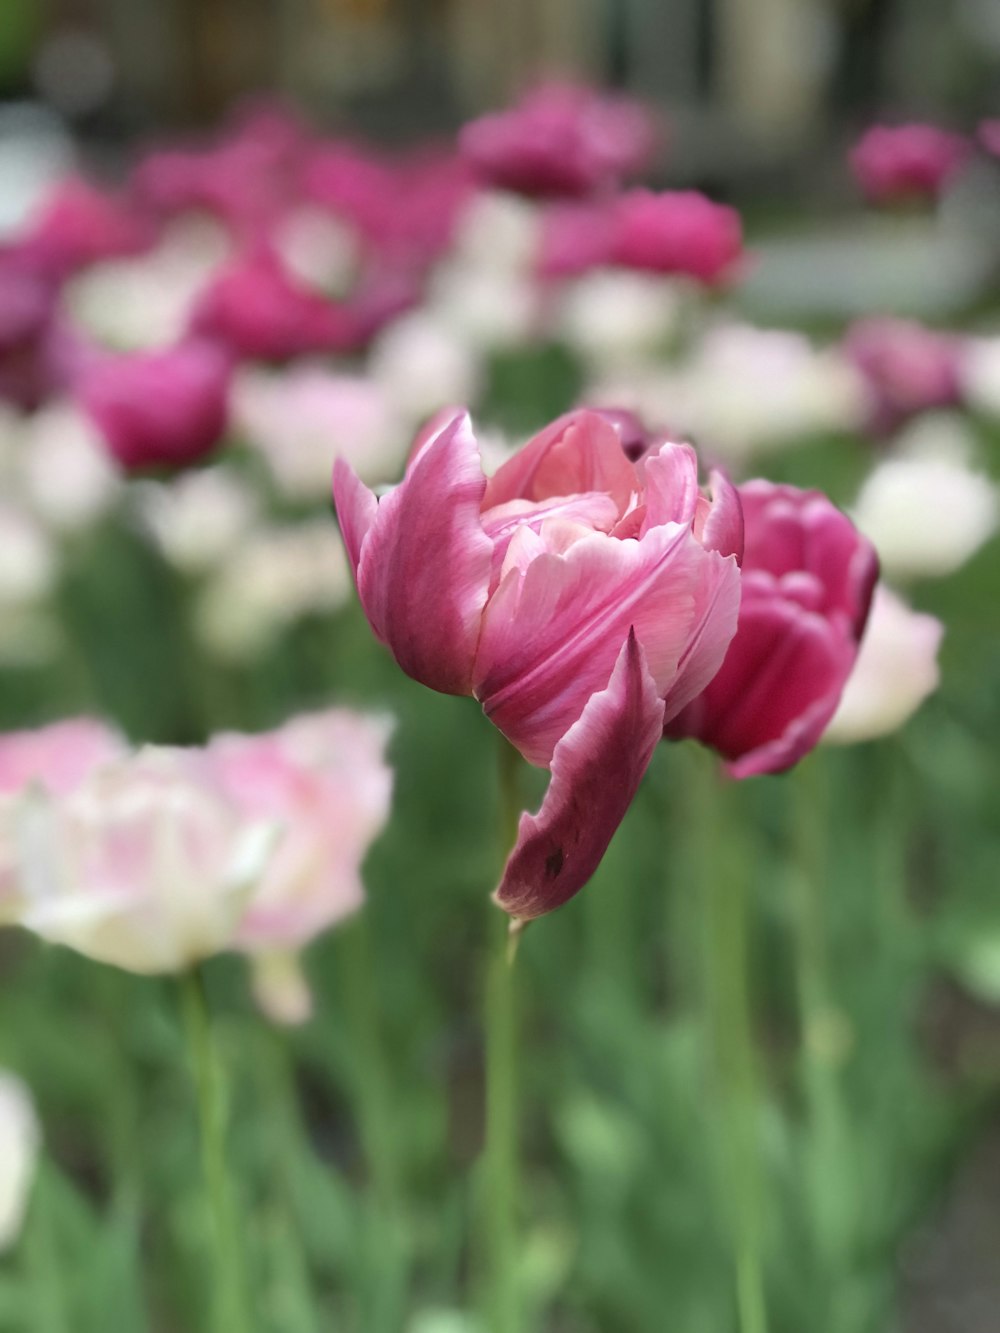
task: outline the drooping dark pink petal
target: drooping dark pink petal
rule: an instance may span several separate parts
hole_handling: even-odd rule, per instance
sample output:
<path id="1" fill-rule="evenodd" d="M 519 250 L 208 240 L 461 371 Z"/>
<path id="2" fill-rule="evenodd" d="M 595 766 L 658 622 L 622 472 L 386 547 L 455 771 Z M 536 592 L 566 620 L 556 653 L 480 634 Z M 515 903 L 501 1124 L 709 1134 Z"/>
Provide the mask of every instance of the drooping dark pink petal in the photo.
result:
<path id="1" fill-rule="evenodd" d="M 525 813 L 520 817 L 517 842 L 507 862 L 495 902 L 516 920 L 528 920 L 554 910 L 575 895 L 593 874 L 635 794 L 662 732 L 663 706 L 634 630 L 629 631 L 606 688 L 590 696 L 583 713 L 554 749 L 550 785 L 538 814 Z"/>
<path id="2" fill-rule="evenodd" d="M 467 413 L 456 413 L 411 461 L 403 482 L 371 510 L 371 504 L 348 478 L 346 465 L 338 466 L 335 497 L 349 550 L 357 553 L 356 578 L 360 600 L 374 631 L 409 675 L 442 693 L 471 694 L 473 664 L 490 578 L 492 544 L 480 522 L 480 507 L 486 484 Z M 365 522 L 370 525 L 358 544 Z"/>

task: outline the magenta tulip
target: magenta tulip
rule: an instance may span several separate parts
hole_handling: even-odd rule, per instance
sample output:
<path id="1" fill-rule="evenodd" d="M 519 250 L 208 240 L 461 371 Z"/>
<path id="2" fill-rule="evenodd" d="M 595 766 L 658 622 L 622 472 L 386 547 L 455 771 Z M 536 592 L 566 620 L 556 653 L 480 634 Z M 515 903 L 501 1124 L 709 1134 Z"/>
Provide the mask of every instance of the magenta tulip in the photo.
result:
<path id="1" fill-rule="evenodd" d="M 734 778 L 784 771 L 815 747 L 836 708 L 855 661 L 879 568 L 874 548 L 822 493 L 756 480 L 738 488 L 746 523 L 739 625 L 721 668 L 704 691 L 667 725 L 666 734 L 673 739 L 693 737 L 722 753 Z"/>
<path id="2" fill-rule="evenodd" d="M 741 221 L 736 209 L 715 203 L 697 191 L 685 191 L 654 193 L 647 190 L 634 190 L 622 196 L 615 207 L 610 246 L 613 261 L 624 266 L 645 271 L 686 276 L 706 285 L 715 285 L 734 277 L 744 257 Z"/>
<path id="3" fill-rule="evenodd" d="M 880 204 L 909 199 L 936 199 L 968 158 L 971 146 L 964 137 L 931 125 L 907 124 L 899 126 L 874 126 L 865 132 L 850 153 L 850 166 L 867 199 Z"/>
<path id="4" fill-rule="evenodd" d="M 530 762 L 552 769 L 550 789 L 538 816 L 525 815 L 498 894 L 500 905 L 517 918 L 535 917 L 565 902 L 589 879 L 633 795 L 664 724 L 701 691 L 719 667 L 737 622 L 742 521 L 736 492 L 724 477 L 714 474 L 711 501 L 698 488 L 696 455 L 689 445 L 665 443 L 634 464 L 626 457 L 616 425 L 596 412 L 574 411 L 546 428 L 486 481 L 467 414 L 442 412 L 419 437 L 402 484 L 379 501 L 339 459 L 333 481 L 336 505 L 363 608 L 375 633 L 408 674 L 437 691 L 475 695 L 491 720 Z"/>
<path id="5" fill-rule="evenodd" d="M 226 353 L 209 343 L 190 341 L 165 351 L 111 356 L 101 359 L 81 374 L 79 390 L 82 405 L 101 431 L 111 455 L 126 471 L 154 467 L 181 467 L 200 460 L 220 442 L 227 425 L 231 363 Z"/>
<path id="6" fill-rule="evenodd" d="M 954 334 L 931 329 L 912 321 L 882 316 L 874 316 L 856 322 L 848 331 L 843 344 L 844 352 L 861 374 L 868 392 L 868 428 L 877 435 L 890 434 L 911 417 L 924 411 L 959 405 L 962 393 L 962 340 Z"/>

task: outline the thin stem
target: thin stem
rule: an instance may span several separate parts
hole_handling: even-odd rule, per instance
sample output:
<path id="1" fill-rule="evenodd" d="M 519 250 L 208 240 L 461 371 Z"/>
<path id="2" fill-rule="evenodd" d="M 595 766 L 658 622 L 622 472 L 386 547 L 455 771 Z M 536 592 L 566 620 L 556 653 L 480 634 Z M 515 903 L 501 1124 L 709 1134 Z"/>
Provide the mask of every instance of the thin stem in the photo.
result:
<path id="1" fill-rule="evenodd" d="M 213 1259 L 213 1327 L 217 1333 L 247 1333 L 251 1328 L 243 1267 L 243 1257 L 234 1198 L 226 1161 L 226 1128 L 225 1075 L 212 1030 L 203 976 L 199 969 L 191 968 L 180 979 L 182 1010 L 197 1094 L 200 1125 L 203 1175 L 211 1224 Z"/>
<path id="2" fill-rule="evenodd" d="M 757 1064 L 751 1017 L 747 955 L 746 850 L 738 845 L 737 817 L 730 811 L 723 830 L 720 807 L 731 804 L 731 794 L 719 784 L 714 768 L 703 770 L 704 793 L 700 834 L 702 839 L 702 880 L 700 892 L 704 913 L 704 984 L 713 1072 L 717 1087 L 719 1111 L 715 1120 L 718 1159 L 732 1234 L 737 1310 L 741 1333 L 767 1333 L 768 1326 L 761 1247 L 761 1188 L 759 1152 Z"/>
<path id="3" fill-rule="evenodd" d="M 517 1267 L 517 1220 L 518 1168 L 516 1058 L 517 1016 L 513 969 L 517 934 L 511 934 L 507 918 L 498 912 L 491 928 L 491 954 L 487 968 L 484 1020 L 486 1043 L 486 1138 L 483 1167 L 488 1325 L 492 1333 L 523 1333 Z M 502 740 L 499 760 L 501 845 L 505 857 L 516 831 L 520 803 L 518 797 L 518 754 Z"/>

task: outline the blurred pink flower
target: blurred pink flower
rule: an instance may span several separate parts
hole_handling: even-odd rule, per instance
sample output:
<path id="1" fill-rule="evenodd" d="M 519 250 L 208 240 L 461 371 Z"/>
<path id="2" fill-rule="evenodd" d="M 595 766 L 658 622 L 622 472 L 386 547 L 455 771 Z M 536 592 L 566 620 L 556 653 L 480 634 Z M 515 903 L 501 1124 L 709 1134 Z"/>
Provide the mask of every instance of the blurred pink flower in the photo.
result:
<path id="1" fill-rule="evenodd" d="M 614 211 L 611 201 L 600 201 L 553 204 L 546 209 L 542 218 L 538 271 L 541 276 L 554 278 L 575 276 L 613 262 L 613 225 Z"/>
<path id="2" fill-rule="evenodd" d="M 741 778 L 786 770 L 816 745 L 833 714 L 856 659 L 877 575 L 877 558 L 873 547 L 823 494 L 756 479 L 738 488 L 746 524 L 738 629 L 721 668 L 708 685 L 665 729 L 669 739 L 693 737 L 723 754 L 732 777 Z"/>
<path id="3" fill-rule="evenodd" d="M 531 196 L 585 196 L 607 188 L 647 164 L 655 141 L 650 119 L 639 103 L 580 87 L 554 84 L 535 89 L 510 109 L 483 116 L 465 126 L 459 136 L 460 149 L 480 180 L 486 184 Z"/>
<path id="4" fill-rule="evenodd" d="M 156 467 L 180 468 L 204 458 L 220 441 L 227 427 L 231 363 L 226 352 L 209 343 L 191 339 L 164 351 L 102 356 L 80 373 L 78 385 L 79 402 L 100 430 L 111 455 L 126 470 Z"/>
<path id="5" fill-rule="evenodd" d="M 870 429 L 877 434 L 890 434 L 911 417 L 923 411 L 958 404 L 962 395 L 961 368 L 963 342 L 958 336 L 930 329 L 918 323 L 890 317 L 875 316 L 856 322 L 847 332 L 843 345 L 844 352 L 864 378 L 870 398 L 868 416 Z"/>
<path id="6" fill-rule="evenodd" d="M 96 719 L 83 717 L 57 722 L 37 729 L 0 734 L 0 797 L 19 791 L 30 783 L 38 783 L 57 795 L 69 792 L 97 766 L 124 753 L 124 742 L 116 731 Z"/>
<path id="7" fill-rule="evenodd" d="M 0 248 L 0 397 L 30 410 L 43 402 L 55 385 L 53 342 L 55 338 L 57 282 L 19 247 Z"/>
<path id="8" fill-rule="evenodd" d="M 850 151 L 849 159 L 852 170 L 864 194 L 874 203 L 885 203 L 912 198 L 936 199 L 968 158 L 971 146 L 963 136 L 927 124 L 907 124 L 899 126 L 873 126 L 865 132 Z"/>
<path id="9" fill-rule="evenodd" d="M 1000 118 L 982 120 L 977 127 L 977 138 L 982 147 L 992 156 L 1000 158 Z"/>
<path id="10" fill-rule="evenodd" d="M 39 268 L 61 279 L 99 260 L 140 253 L 155 242 L 155 229 L 147 219 L 127 203 L 81 178 L 69 178 L 57 186 L 28 227 L 20 243 L 22 250 Z"/>
<path id="11" fill-rule="evenodd" d="M 616 427 L 598 413 L 575 411 L 551 424 L 486 480 L 468 416 L 451 410 L 440 414 L 417 439 L 403 483 L 379 502 L 340 459 L 333 478 L 337 509 L 363 607 L 375 633 L 410 676 L 442 692 L 475 695 L 489 717 L 528 760 L 553 771 L 548 794 L 538 816 L 524 816 L 497 899 L 512 916 L 526 918 L 547 912 L 570 898 L 589 879 L 638 786 L 664 724 L 705 686 L 719 666 L 737 620 L 742 523 L 737 495 L 725 478 L 714 474 L 712 502 L 699 493 L 697 460 L 690 446 L 666 443 L 634 465 L 626 456 Z"/>
<path id="12" fill-rule="evenodd" d="M 616 263 L 640 270 L 688 276 L 706 285 L 716 285 L 735 277 L 744 259 L 741 219 L 734 208 L 715 203 L 697 191 L 655 192 L 634 190 L 622 196 L 616 203 L 612 223 L 611 256 Z"/>

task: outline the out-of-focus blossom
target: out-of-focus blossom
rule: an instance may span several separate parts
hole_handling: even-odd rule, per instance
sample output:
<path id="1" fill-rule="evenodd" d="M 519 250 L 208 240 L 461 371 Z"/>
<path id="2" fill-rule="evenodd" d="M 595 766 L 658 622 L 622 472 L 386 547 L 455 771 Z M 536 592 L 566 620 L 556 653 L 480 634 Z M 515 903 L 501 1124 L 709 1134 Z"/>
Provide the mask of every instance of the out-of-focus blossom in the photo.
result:
<path id="1" fill-rule="evenodd" d="M 874 126 L 867 130 L 851 150 L 849 157 L 851 168 L 864 194 L 873 202 L 885 203 L 914 198 L 936 199 L 967 160 L 972 145 L 962 136 L 927 124 L 908 124 L 899 126 Z"/>
<path id="2" fill-rule="evenodd" d="M 109 459 L 98 431 L 76 406 L 67 401 L 55 401 L 26 419 L 21 429 L 19 469 L 23 492 L 31 507 L 48 525 L 65 532 L 80 530 L 94 523 L 105 513 L 119 493 L 121 484 L 118 473 Z"/>
<path id="3" fill-rule="evenodd" d="M 88 957 L 140 973 L 176 972 L 229 946 L 252 891 L 258 885 L 274 849 L 275 829 L 269 820 L 249 818 L 225 791 L 204 751 L 146 747 L 96 767 L 67 793 L 59 796 L 33 785 L 0 809 L 0 843 L 6 838 L 15 844 L 15 879 L 20 902 L 16 921 L 42 938 L 67 945 Z"/>
<path id="4" fill-rule="evenodd" d="M 56 289 L 54 281 L 16 251 L 0 251 L 0 397 L 25 408 L 33 408 L 47 396 L 56 377 L 54 338 L 56 323 L 55 309 Z"/>
<path id="5" fill-rule="evenodd" d="M 832 717 L 855 662 L 879 567 L 873 547 L 822 493 L 753 480 L 739 488 L 745 520 L 745 544 L 742 571 L 742 597 L 737 631 L 720 670 L 696 699 L 666 727 L 670 739 L 693 737 L 722 753 L 731 776 L 741 778 L 784 771 L 815 747 Z"/>
<path id="6" fill-rule="evenodd" d="M 540 242 L 542 215 L 538 207 L 530 202 L 511 195 L 493 191 L 481 191 L 471 197 L 458 219 L 453 248 L 457 261 L 478 270 L 488 269 L 499 272 L 529 274 L 535 264 Z"/>
<path id="7" fill-rule="evenodd" d="M 958 404 L 961 394 L 962 340 L 955 335 L 936 331 L 914 322 L 887 317 L 873 317 L 856 322 L 849 330 L 844 341 L 844 351 L 863 376 L 870 396 L 869 429 L 878 434 L 887 434 L 919 412 Z"/>
<path id="8" fill-rule="evenodd" d="M 26 1083 L 10 1071 L 0 1070 L 0 1252 L 10 1248 L 19 1237 L 27 1208 L 41 1142 L 41 1130 L 33 1100 Z"/>
<path id="9" fill-rule="evenodd" d="M 227 353 L 210 343 L 191 340 L 164 351 L 101 356 L 82 374 L 79 386 L 80 403 L 101 431 L 111 456 L 126 470 L 160 467 L 174 468 L 188 465 L 204 457 L 220 442 L 227 425 L 231 363 Z"/>
<path id="10" fill-rule="evenodd" d="M 482 368 L 474 350 L 439 318 L 425 311 L 416 311 L 396 321 L 379 336 L 371 350 L 369 372 L 375 384 L 394 408 L 414 422 L 424 419 L 448 403 L 475 399 L 479 392 Z"/>
<path id="11" fill-rule="evenodd" d="M 990 154 L 995 157 L 1000 158 L 1000 118 L 982 120 L 977 127 L 977 138 L 982 147 Z"/>
<path id="12" fill-rule="evenodd" d="M 223 268 L 200 298 L 192 315 L 192 329 L 201 335 L 218 341 L 239 357 L 264 361 L 285 361 L 307 353 L 352 349 L 359 340 L 357 317 L 351 310 L 295 278 L 271 248 L 258 247 Z"/>
<path id="13" fill-rule="evenodd" d="M 208 220 L 171 223 L 156 248 L 139 257 L 116 259 L 92 265 L 70 281 L 63 294 L 73 321 L 93 339 L 118 351 L 164 347 L 181 338 L 189 322 L 197 297 L 209 281 L 214 270 L 225 259 L 228 244 L 223 233 Z"/>
<path id="14" fill-rule="evenodd" d="M 99 189 L 82 178 L 70 178 L 60 183 L 42 205 L 37 216 L 30 221 L 20 244 L 21 251 L 43 271 L 61 278 L 97 261 L 140 252 L 152 244 L 155 234 L 148 222 L 125 202 Z"/>
<path id="15" fill-rule="evenodd" d="M 612 221 L 611 257 L 614 262 L 643 271 L 686 276 L 706 285 L 714 286 L 736 277 L 744 257 L 741 219 L 735 209 L 712 201 L 698 191 L 656 192 L 633 190 L 616 201 Z"/>
<path id="16" fill-rule="evenodd" d="M 407 673 L 435 690 L 478 697 L 486 713 L 528 760 L 553 771 L 548 793 L 537 817 L 525 814 L 497 896 L 501 906 L 517 919 L 543 914 L 570 898 L 592 874 L 637 788 L 667 716 L 672 716 L 703 688 L 720 664 L 737 619 L 742 523 L 735 491 L 718 475 L 712 502 L 699 493 L 695 452 L 686 445 L 666 444 L 634 465 L 626 456 L 614 425 L 596 412 L 571 412 L 538 435 L 486 480 L 467 414 L 449 410 L 420 432 L 403 483 L 379 502 L 340 459 L 335 466 L 334 497 L 361 602 L 374 631 Z"/>
<path id="17" fill-rule="evenodd" d="M 537 270 L 540 277 L 554 279 L 577 276 L 611 264 L 615 261 L 614 244 L 614 206 L 610 199 L 584 202 L 556 204 L 547 208 L 542 218 L 537 259 Z"/>
<path id="18" fill-rule="evenodd" d="M 489 185 L 530 196 L 584 196 L 607 188 L 645 164 L 651 154 L 654 138 L 650 120 L 638 103 L 578 87 L 551 84 L 528 93 L 517 105 L 500 112 L 486 115 L 466 125 L 460 133 L 460 149 L 481 181 Z"/>
<path id="19" fill-rule="evenodd" d="M 350 226 L 314 205 L 305 205 L 295 209 L 277 225 L 273 233 L 273 242 L 283 264 L 292 276 L 309 287 L 335 295 L 343 294 L 353 285 L 361 266 L 361 240 Z"/>
<path id="20" fill-rule="evenodd" d="M 305 615 L 330 613 L 342 607 L 350 595 L 350 577 L 342 542 L 329 520 L 319 519 L 255 532 L 231 552 L 205 588 L 197 607 L 195 626 L 200 640 L 210 653 L 226 661 L 243 661 L 263 651 L 283 630 Z"/>
<path id="21" fill-rule="evenodd" d="M 876 738 L 899 729 L 939 685 L 938 654 L 945 626 L 934 616 L 915 612 L 882 583 L 877 584 L 870 613 L 858 656 L 836 711 L 822 738 L 826 742 L 849 744 Z"/>
<path id="22" fill-rule="evenodd" d="M 389 818 L 393 776 L 384 755 L 391 728 L 388 719 L 368 717 L 344 709 L 300 716 L 267 735 L 224 735 L 214 739 L 209 749 L 223 785 L 250 818 L 277 822 L 278 844 L 235 932 L 234 946 L 252 955 L 259 962 L 258 993 L 269 999 L 271 1013 L 279 1005 L 281 1018 L 306 1016 L 288 1013 L 290 999 L 301 997 L 300 983 L 288 961 L 317 935 L 359 908 L 363 902 L 362 864 L 370 846 Z"/>
<path id="23" fill-rule="evenodd" d="M 557 327 L 567 343 L 581 354 L 595 370 L 606 371 L 620 365 L 626 366 L 664 352 L 667 342 L 676 331 L 681 311 L 681 297 L 670 279 L 620 270 L 598 269 L 569 284 L 561 295 Z"/>
<path id="24" fill-rule="evenodd" d="M 303 365 L 278 373 L 246 368 L 237 378 L 234 399 L 235 430 L 263 455 L 280 490 L 292 499 L 328 499 L 334 457 L 344 456 L 368 483 L 384 483 L 399 475 L 406 431 L 377 384 L 369 377 L 334 373 L 320 365 Z"/>
<path id="25" fill-rule="evenodd" d="M 37 729 L 0 734 L 0 796 L 10 795 L 34 782 L 56 795 L 68 794 L 98 767 L 125 754 L 124 744 L 119 734 L 107 725 L 93 718 L 82 717 L 56 722 Z"/>
<path id="26" fill-rule="evenodd" d="M 445 263 L 436 268 L 424 307 L 472 348 L 486 350 L 516 347 L 529 343 L 542 325 L 542 294 L 537 283 L 525 273 L 503 271 L 492 266 L 480 267 L 465 263 Z"/>
<path id="27" fill-rule="evenodd" d="M 57 571 L 56 553 L 48 536 L 35 517 L 22 505 L 10 500 L 0 499 L 0 608 L 35 602 L 47 596 L 53 586 Z"/>
<path id="28" fill-rule="evenodd" d="M 858 526 L 876 545 L 886 578 L 896 580 L 948 575 L 962 566 L 996 531 L 1000 517 L 997 489 L 986 475 L 973 470 L 957 450 L 947 447 L 947 436 L 944 447 L 933 448 L 933 440 L 882 461 L 865 480 L 852 511 Z"/>
<path id="29" fill-rule="evenodd" d="M 869 401 L 860 375 L 836 348 L 818 349 L 801 333 L 726 322 L 710 326 L 681 362 L 666 369 L 650 364 L 609 364 L 585 393 L 586 401 L 626 402 L 648 420 L 665 423 L 671 430 L 695 441 L 706 457 L 723 460 L 732 467 L 743 469 L 751 457 L 813 438 L 823 432 L 860 429 Z"/>
<path id="30" fill-rule="evenodd" d="M 191 471 L 164 482 L 145 481 L 137 484 L 130 494 L 142 526 L 149 534 L 165 559 L 183 573 L 193 575 L 207 571 L 224 559 L 250 532 L 257 516 L 257 498 L 245 480 L 233 469 L 222 464 Z"/>
<path id="31" fill-rule="evenodd" d="M 992 417 L 1000 419 L 1000 335 L 995 334 L 985 337 L 971 337 L 967 339 L 962 357 L 960 370 L 963 400 L 972 408 Z"/>

